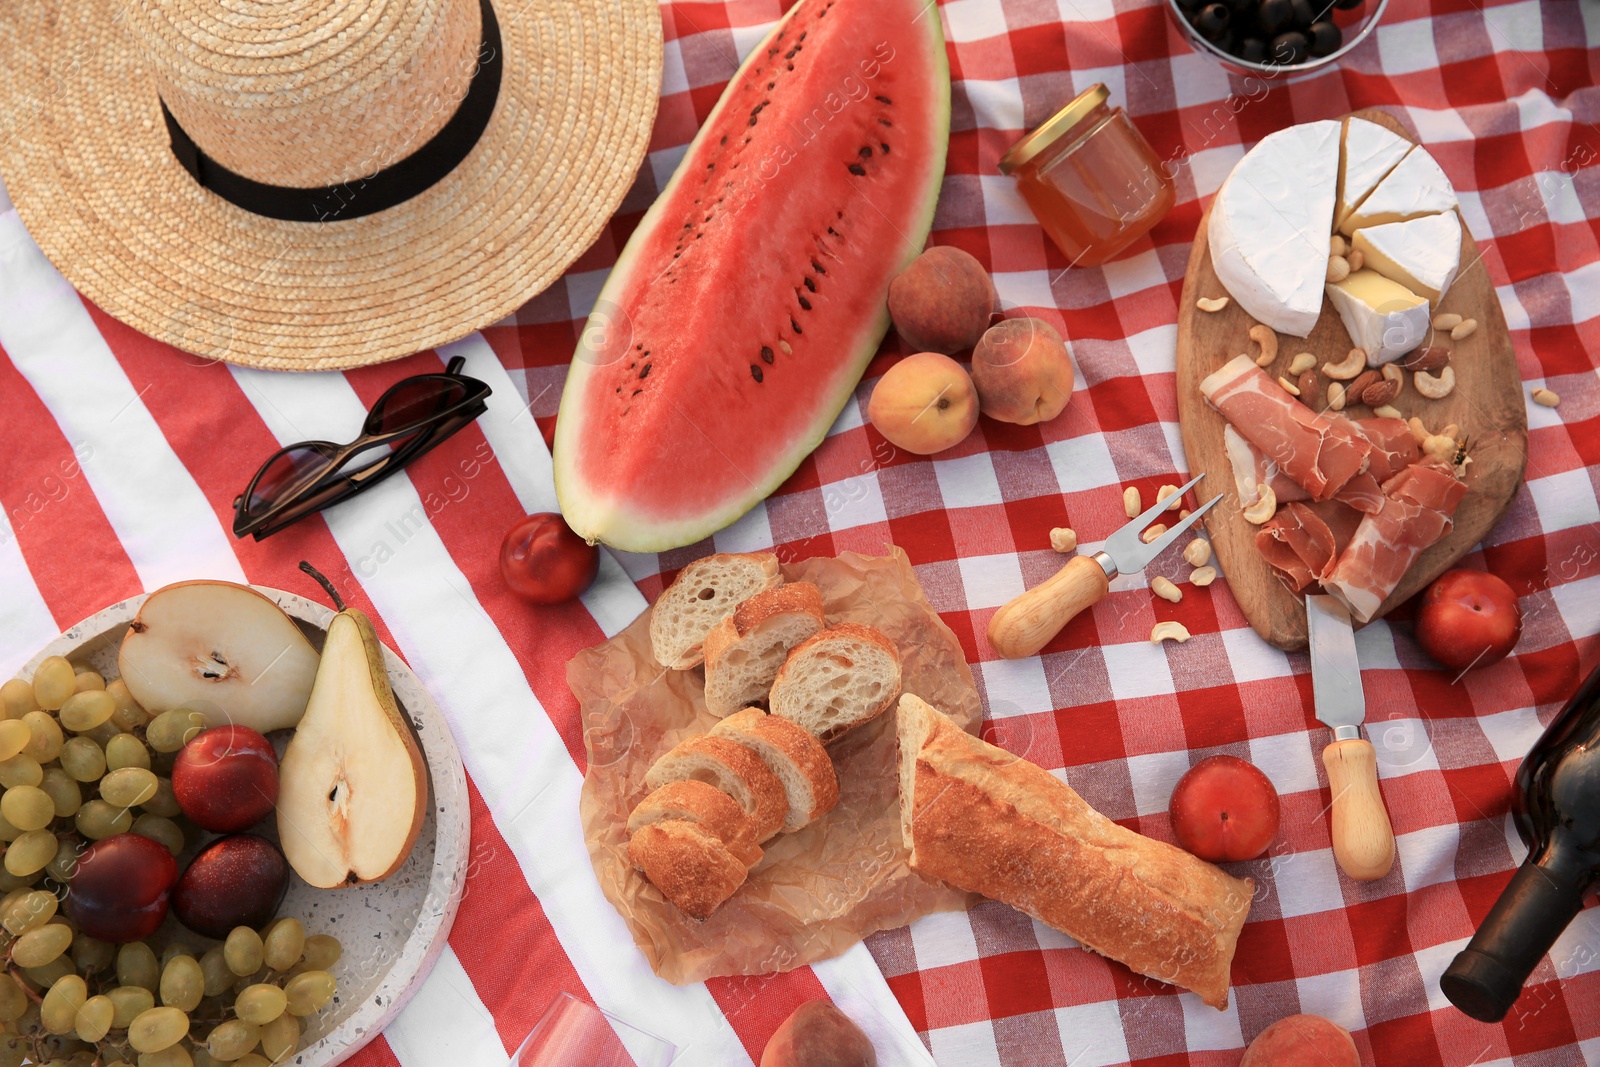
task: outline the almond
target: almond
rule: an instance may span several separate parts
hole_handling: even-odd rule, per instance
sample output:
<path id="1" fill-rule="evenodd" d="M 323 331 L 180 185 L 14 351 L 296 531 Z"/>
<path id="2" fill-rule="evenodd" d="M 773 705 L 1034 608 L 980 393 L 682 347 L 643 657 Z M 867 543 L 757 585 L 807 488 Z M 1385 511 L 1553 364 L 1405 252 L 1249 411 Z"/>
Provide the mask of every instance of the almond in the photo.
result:
<path id="1" fill-rule="evenodd" d="M 1375 369 L 1369 369 L 1358 375 L 1346 388 L 1347 397 L 1355 398 L 1359 400 L 1362 396 L 1366 388 L 1382 380 L 1381 374 Z"/>
<path id="2" fill-rule="evenodd" d="M 1314 397 L 1317 391 L 1317 373 L 1313 370 L 1305 370 L 1299 376 L 1296 383 L 1300 396 L 1308 402 Z"/>
<path id="3" fill-rule="evenodd" d="M 1366 387 L 1361 395 L 1361 401 L 1371 407 L 1375 408 L 1387 405 L 1398 396 L 1401 386 L 1399 381 L 1391 379 L 1383 379 Z"/>
<path id="4" fill-rule="evenodd" d="M 1450 364 L 1451 352 L 1442 346 L 1432 346 L 1414 352 L 1407 356 L 1402 364 L 1405 370 L 1433 373 Z"/>

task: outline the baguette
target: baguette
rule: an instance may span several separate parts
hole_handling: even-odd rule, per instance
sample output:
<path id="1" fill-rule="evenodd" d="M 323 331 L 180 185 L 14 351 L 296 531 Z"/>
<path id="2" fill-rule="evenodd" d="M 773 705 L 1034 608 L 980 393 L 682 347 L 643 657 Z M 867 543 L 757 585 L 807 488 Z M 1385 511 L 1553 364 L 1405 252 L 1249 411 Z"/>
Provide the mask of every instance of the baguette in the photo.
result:
<path id="1" fill-rule="evenodd" d="M 839 792 L 836 772 L 826 749 L 808 732 L 780 716 L 771 715 L 759 708 L 748 708 L 723 720 L 711 730 L 710 736 L 727 738 L 749 748 L 766 763 L 783 785 L 788 800 L 788 813 L 783 829 L 787 832 L 798 830 L 824 815 L 837 804 Z"/>
<path id="2" fill-rule="evenodd" d="M 1253 895 L 1254 881 L 1237 879 L 1175 847 L 1123 828 L 1096 812 L 1075 791 L 1043 769 L 968 734 L 917 697 L 907 694 L 900 699 L 897 725 L 900 755 L 902 833 L 912 869 L 962 889 L 1003 901 L 1137 972 L 1194 991 L 1211 1007 L 1226 1009 L 1231 961 Z"/>
<path id="3" fill-rule="evenodd" d="M 659 596 L 652 611 L 649 630 L 653 656 L 664 668 L 689 670 L 703 662 L 703 643 L 710 630 L 747 598 L 782 583 L 777 557 L 771 553 L 714 554 L 688 564 Z"/>
<path id="4" fill-rule="evenodd" d="M 776 675 L 769 699 L 771 711 L 795 723 L 825 742 L 878 716 L 892 705 L 902 683 L 898 652 L 890 640 L 874 628 L 852 623 L 841 623 L 819 632 L 793 649 Z"/>
<path id="5" fill-rule="evenodd" d="M 684 821 L 697 824 L 724 843 L 747 867 L 752 867 L 762 859 L 763 852 L 757 840 L 753 822 L 735 799 L 709 783 L 691 779 L 671 782 L 653 791 L 635 807 L 626 824 L 629 834 L 637 834 L 643 827 L 665 821 Z"/>
<path id="6" fill-rule="evenodd" d="M 826 626 L 822 596 L 817 586 L 808 582 L 793 582 L 751 596 L 713 627 L 704 640 L 706 709 L 722 718 L 751 705 L 765 702 L 775 677 L 790 650 Z"/>
<path id="7" fill-rule="evenodd" d="M 788 803 L 783 785 L 763 760 L 745 746 L 726 738 L 697 735 L 680 743 L 657 760 L 646 774 L 645 785 L 654 791 L 674 781 L 697 780 L 710 783 L 735 799 L 752 820 L 757 840 L 763 842 L 781 830 L 787 818 Z"/>
<path id="8" fill-rule="evenodd" d="M 630 860 L 669 901 L 694 919 L 703 921 L 732 896 L 745 881 L 747 868 L 721 841 L 701 826 L 682 820 L 668 820 L 643 826 L 630 840 L 628 850 Z"/>

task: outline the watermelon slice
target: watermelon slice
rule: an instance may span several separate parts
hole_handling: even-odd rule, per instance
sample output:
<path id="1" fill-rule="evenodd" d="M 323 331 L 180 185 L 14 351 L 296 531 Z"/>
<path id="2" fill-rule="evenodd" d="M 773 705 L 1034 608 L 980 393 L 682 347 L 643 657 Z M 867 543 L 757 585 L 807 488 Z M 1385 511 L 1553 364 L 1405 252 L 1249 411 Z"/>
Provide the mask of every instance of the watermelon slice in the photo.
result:
<path id="1" fill-rule="evenodd" d="M 730 83 L 665 189 L 636 229 L 602 290 L 568 373 L 554 443 L 556 489 L 566 521 L 583 537 L 629 551 L 659 551 L 692 543 L 728 525 L 773 491 L 821 441 L 849 397 L 890 323 L 885 304 L 888 282 L 923 248 L 944 171 L 949 121 L 949 78 L 938 8 L 931 0 L 801 0 L 750 55 Z"/>

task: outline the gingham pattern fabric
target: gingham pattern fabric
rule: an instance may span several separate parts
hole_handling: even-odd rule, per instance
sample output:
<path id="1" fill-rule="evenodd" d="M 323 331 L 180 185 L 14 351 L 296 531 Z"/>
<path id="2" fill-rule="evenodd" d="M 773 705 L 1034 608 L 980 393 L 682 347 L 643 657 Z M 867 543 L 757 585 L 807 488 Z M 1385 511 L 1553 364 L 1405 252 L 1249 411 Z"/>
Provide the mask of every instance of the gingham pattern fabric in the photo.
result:
<path id="1" fill-rule="evenodd" d="M 1079 376 L 1067 413 L 1040 428 L 981 423 L 967 442 L 933 460 L 900 454 L 862 421 L 872 384 L 904 350 L 891 337 L 825 443 L 770 500 L 707 542 L 660 556 L 611 556 L 582 604 L 532 610 L 503 591 L 495 566 L 500 533 L 524 512 L 554 507 L 547 450 L 567 360 L 608 267 L 743 55 L 781 12 L 777 1 L 663 4 L 667 53 L 660 114 L 645 169 L 612 226 L 565 278 L 507 322 L 443 350 L 343 375 L 278 376 L 205 363 L 139 336 L 75 297 L 0 203 L 0 670 L 10 673 L 59 630 L 109 603 L 179 578 L 207 575 L 300 590 L 299 559 L 316 560 L 422 677 L 451 721 L 472 781 L 473 851 L 465 901 L 442 963 L 392 1028 L 350 1062 L 417 1065 L 502 1063 L 556 992 L 566 988 L 678 1043 L 682 1065 L 750 1064 L 795 1003 L 827 995 L 868 1027 L 884 1064 L 1234 1067 L 1247 1040 L 1286 1013 L 1320 1013 L 1351 1029 L 1367 1064 L 1563 1066 L 1600 1060 L 1600 910 L 1581 913 L 1502 1025 L 1477 1024 L 1445 1003 L 1436 982 L 1525 853 L 1508 819 L 1509 781 L 1528 746 L 1600 656 L 1600 324 L 1600 92 L 1600 3 L 1393 0 L 1378 31 L 1338 67 L 1289 85 L 1233 80 L 1184 45 L 1159 4 L 1126 0 L 953 0 L 942 7 L 954 87 L 950 160 L 932 242 L 962 246 L 990 267 L 1006 311 L 1039 315 L 1065 328 Z M 1102 812 L 1143 833 L 1170 839 L 1166 800 L 1182 771 L 1211 752 L 1237 753 L 1266 770 L 1283 798 L 1283 832 L 1265 860 L 1233 866 L 1260 887 L 1234 966 L 1232 1004 L 1224 1013 L 1105 961 L 999 903 L 881 933 L 842 959 L 777 976 L 674 989 L 652 978 L 593 883 L 575 819 L 584 731 L 563 675 L 570 654 L 623 627 L 684 563 L 711 550 L 775 549 L 788 559 L 892 543 L 906 549 L 932 602 L 963 643 L 986 703 L 985 736 L 1062 775 Z M 1306 657 L 1275 652 L 1249 630 L 1223 580 L 1172 605 L 1150 597 L 1148 577 L 1188 573 L 1175 557 L 1115 583 L 1112 593 L 1031 660 L 998 661 L 982 636 L 994 608 L 1059 567 L 1048 531 L 1069 524 L 1087 552 L 1123 522 L 1121 491 L 1183 481 L 1173 377 L 1175 302 L 1201 208 L 1248 146 L 1275 128 L 1385 105 L 1417 131 L 1454 183 L 1507 315 L 1523 379 L 1561 394 L 1557 410 L 1531 405 L 1528 486 L 1467 566 L 1492 569 L 1521 593 L 1526 629 L 1513 657 L 1456 681 L 1421 655 L 1404 610 L 1358 635 L 1379 770 L 1400 849 L 1394 874 L 1374 884 L 1345 880 L 1327 846 L 1327 793 Z M 1178 205 L 1150 237 L 1107 268 L 1069 270 L 994 165 L 1017 136 L 1094 81 L 1104 81 L 1163 158 L 1177 162 Z M 383 388 L 459 353 L 497 392 L 480 422 L 375 491 L 260 544 L 230 538 L 231 502 L 258 462 L 283 441 L 347 437 Z M 1184 645 L 1149 645 L 1152 623 L 1172 618 L 1196 635 Z"/>

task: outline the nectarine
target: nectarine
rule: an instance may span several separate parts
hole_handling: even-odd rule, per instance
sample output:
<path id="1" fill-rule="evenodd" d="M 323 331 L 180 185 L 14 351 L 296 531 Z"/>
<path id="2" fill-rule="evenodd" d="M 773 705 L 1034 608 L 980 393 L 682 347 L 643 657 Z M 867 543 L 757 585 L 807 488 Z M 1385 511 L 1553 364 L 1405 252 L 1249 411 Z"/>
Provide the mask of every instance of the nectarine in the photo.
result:
<path id="1" fill-rule="evenodd" d="M 1276 1021 L 1256 1036 L 1245 1052 L 1239 1067 L 1306 1067 L 1314 1064 L 1318 1067 L 1362 1067 L 1359 1053 L 1349 1032 L 1331 1021 L 1315 1015 L 1297 1014 Z"/>
<path id="2" fill-rule="evenodd" d="M 943 354 L 927 352 L 910 356 L 891 367 L 874 387 L 868 406 L 868 416 L 874 427 L 895 446 L 920 455 L 937 453 L 960 442 L 971 432 L 977 421 L 980 405 L 971 379 L 961 365 Z"/>
<path id="3" fill-rule="evenodd" d="M 998 298 L 992 283 L 981 264 L 972 255 L 951 246 L 936 246 L 925 251 L 892 280 L 888 294 L 888 308 L 897 331 L 912 349 L 952 354 L 972 348 L 989 324 Z"/>
<path id="4" fill-rule="evenodd" d="M 864 1033 L 845 1015 L 826 1000 L 813 1000 L 802 1004 L 775 1032 L 763 1052 L 759 1067 L 876 1067 L 877 1061 L 874 1049 Z"/>
<path id="5" fill-rule="evenodd" d="M 1002 422 L 1029 425 L 1054 418 L 1063 410 L 1073 393 L 1074 373 L 1066 345 L 1059 333 L 1047 323 L 1035 318 L 1011 318 L 998 323 L 985 332 L 973 352 L 971 374 L 980 399 L 982 413 Z"/>

